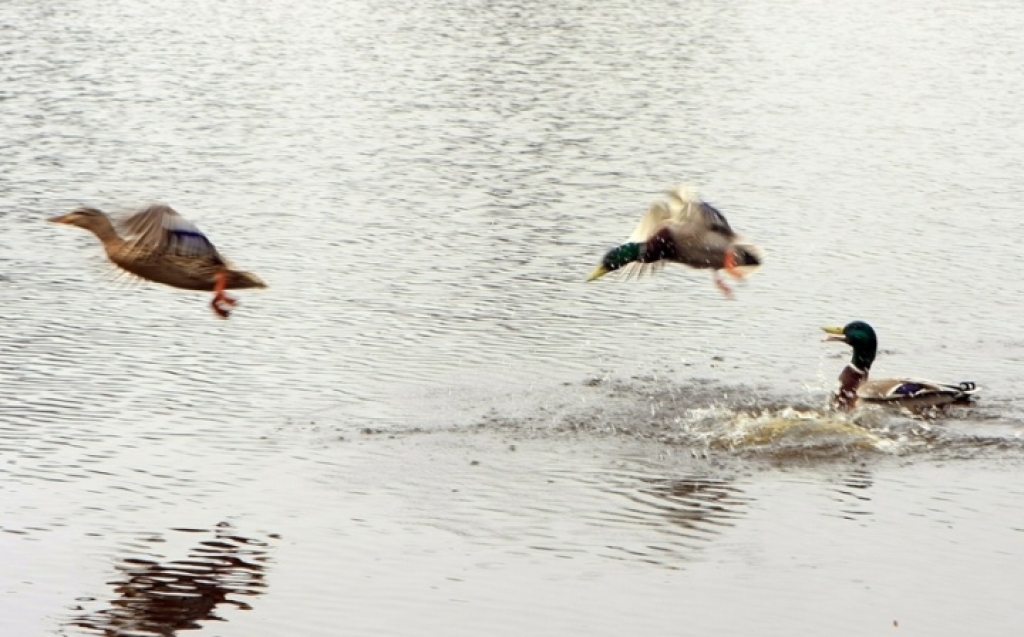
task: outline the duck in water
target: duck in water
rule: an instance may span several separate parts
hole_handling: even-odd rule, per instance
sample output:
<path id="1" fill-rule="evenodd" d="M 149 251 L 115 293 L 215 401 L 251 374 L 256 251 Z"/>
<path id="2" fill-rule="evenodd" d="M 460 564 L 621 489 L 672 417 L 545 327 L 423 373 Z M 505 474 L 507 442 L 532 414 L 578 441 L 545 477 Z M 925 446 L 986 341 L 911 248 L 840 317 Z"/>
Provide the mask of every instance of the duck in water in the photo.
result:
<path id="1" fill-rule="evenodd" d="M 829 335 L 825 340 L 845 343 L 853 349 L 852 358 L 839 376 L 840 386 L 832 401 L 836 409 L 851 410 L 860 399 L 866 402 L 892 405 L 915 409 L 946 405 L 954 403 L 969 403 L 977 390 L 975 383 L 967 381 L 956 384 L 951 384 L 915 379 L 888 379 L 868 380 L 869 372 L 877 354 L 877 337 L 872 327 L 864 321 L 854 321 L 842 327 L 827 327 L 821 328 Z"/>

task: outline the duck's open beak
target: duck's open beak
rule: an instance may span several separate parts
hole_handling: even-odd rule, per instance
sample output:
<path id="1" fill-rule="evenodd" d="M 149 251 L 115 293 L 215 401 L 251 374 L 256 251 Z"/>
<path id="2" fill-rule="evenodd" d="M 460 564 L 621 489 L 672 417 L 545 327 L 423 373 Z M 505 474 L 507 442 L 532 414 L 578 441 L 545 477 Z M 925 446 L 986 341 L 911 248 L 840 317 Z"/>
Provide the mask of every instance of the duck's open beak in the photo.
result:
<path id="1" fill-rule="evenodd" d="M 846 342 L 846 340 L 843 327 L 828 326 L 820 328 L 829 335 L 823 340 L 828 341 Z"/>
<path id="2" fill-rule="evenodd" d="M 592 281 L 599 278 L 603 276 L 610 271 L 603 266 L 604 265 L 600 265 L 593 270 L 587 278 L 587 282 Z"/>

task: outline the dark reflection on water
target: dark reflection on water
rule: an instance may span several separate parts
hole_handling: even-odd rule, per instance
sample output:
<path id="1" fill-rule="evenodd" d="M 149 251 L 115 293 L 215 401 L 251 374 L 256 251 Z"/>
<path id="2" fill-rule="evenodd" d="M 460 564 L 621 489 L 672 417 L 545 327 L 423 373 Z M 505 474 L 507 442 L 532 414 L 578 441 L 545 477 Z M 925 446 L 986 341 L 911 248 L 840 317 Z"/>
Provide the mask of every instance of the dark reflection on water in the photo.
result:
<path id="1" fill-rule="evenodd" d="M 834 498 L 841 506 L 836 512 L 840 518 L 856 521 L 872 515 L 874 511 L 870 506 L 872 499 L 869 493 L 874 484 L 874 478 L 871 472 L 865 469 L 854 469 L 840 477 L 841 484 L 833 488 Z"/>
<path id="2" fill-rule="evenodd" d="M 859 491 L 867 490 L 873 485 L 874 481 L 871 473 L 866 470 L 853 470 L 843 478 L 843 484 L 850 489 L 855 489 Z M 871 499 L 865 494 L 854 492 L 850 492 L 853 496 L 866 500 Z"/>
<path id="3" fill-rule="evenodd" d="M 742 488 L 724 471 L 715 475 L 693 474 L 679 474 L 677 465 L 669 464 L 664 466 L 649 465 L 636 472 L 618 472 L 603 476 L 603 489 L 621 497 L 623 501 L 610 507 L 605 505 L 587 516 L 593 526 L 608 530 L 626 527 L 634 529 L 635 536 L 631 542 L 616 542 L 604 546 L 609 552 L 600 553 L 607 557 L 629 561 L 639 561 L 673 569 L 681 568 L 695 559 L 723 534 L 735 526 L 744 514 L 751 501 Z M 687 458 L 683 463 L 704 462 Z"/>
<path id="4" fill-rule="evenodd" d="M 666 478 L 647 478 L 642 480 L 643 485 L 637 490 L 634 500 L 653 508 L 669 522 L 687 531 L 693 531 L 705 536 L 718 534 L 721 527 L 732 526 L 735 520 L 741 516 L 741 510 L 748 502 L 739 488 L 725 479 L 705 477 L 689 477 L 680 479 Z"/>
<path id="5" fill-rule="evenodd" d="M 159 556 L 121 558 L 116 565 L 118 577 L 110 583 L 114 592 L 108 608 L 86 613 L 71 620 L 69 626 L 85 629 L 91 633 L 106 635 L 157 635 L 161 637 L 175 635 L 178 631 L 200 629 L 202 621 L 223 621 L 216 607 L 227 605 L 240 610 L 251 610 L 251 606 L 235 596 L 253 597 L 262 594 L 267 585 L 265 580 L 270 548 L 268 542 L 238 535 L 228 523 L 222 523 L 213 530 L 213 537 L 199 541 L 189 550 L 186 558 L 163 562 Z M 208 534 L 205 530 L 175 529 L 173 533 Z M 164 542 L 162 538 L 150 538 L 149 542 Z"/>

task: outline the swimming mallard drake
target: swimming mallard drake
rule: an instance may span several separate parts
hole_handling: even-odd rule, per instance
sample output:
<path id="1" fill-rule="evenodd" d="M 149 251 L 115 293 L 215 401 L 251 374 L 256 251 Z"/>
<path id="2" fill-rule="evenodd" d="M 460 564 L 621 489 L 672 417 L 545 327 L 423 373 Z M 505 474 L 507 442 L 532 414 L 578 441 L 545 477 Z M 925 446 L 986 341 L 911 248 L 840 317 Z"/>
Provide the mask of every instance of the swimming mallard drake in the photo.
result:
<path id="1" fill-rule="evenodd" d="M 761 265 L 761 250 L 752 244 L 742 243 L 721 212 L 701 199 L 686 186 L 679 186 L 666 193 L 666 199 L 653 203 L 642 218 L 627 242 L 607 252 L 599 265 L 588 277 L 588 282 L 625 266 L 640 273 L 661 266 L 665 261 L 681 263 L 695 268 L 712 270 L 713 283 L 728 297 L 732 290 L 719 278 L 718 271 L 723 269 L 734 278 L 741 278 Z"/>
<path id="2" fill-rule="evenodd" d="M 212 243 L 198 228 L 167 205 L 154 204 L 132 215 L 115 224 L 106 214 L 94 208 L 80 207 L 67 214 L 50 218 L 51 222 L 73 225 L 89 230 L 101 240 L 110 261 L 123 270 L 144 279 L 184 289 L 214 291 L 211 306 L 219 317 L 228 318 L 236 300 L 224 293 L 225 289 L 266 288 L 265 283 L 254 274 L 234 269 L 218 252 Z"/>
<path id="3" fill-rule="evenodd" d="M 890 379 L 868 380 L 869 371 L 877 353 L 877 339 L 873 327 L 862 321 L 854 321 L 842 327 L 822 327 L 829 335 L 825 340 L 846 343 L 852 347 L 852 359 L 839 376 L 840 388 L 833 398 L 833 403 L 837 408 L 848 410 L 854 407 L 859 398 L 867 402 L 904 406 L 911 409 L 969 402 L 977 390 L 975 383 L 965 382 L 950 384 L 914 379 Z"/>

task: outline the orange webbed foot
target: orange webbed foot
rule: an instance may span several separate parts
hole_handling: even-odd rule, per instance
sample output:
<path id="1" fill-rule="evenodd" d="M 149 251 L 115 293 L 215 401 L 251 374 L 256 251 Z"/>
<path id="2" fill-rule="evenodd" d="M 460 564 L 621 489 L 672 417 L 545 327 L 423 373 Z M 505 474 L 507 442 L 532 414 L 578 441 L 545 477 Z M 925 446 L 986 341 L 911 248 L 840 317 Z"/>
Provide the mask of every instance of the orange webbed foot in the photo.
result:
<path id="1" fill-rule="evenodd" d="M 214 312 L 220 317 L 226 319 L 230 317 L 231 308 L 237 304 L 237 300 L 222 294 L 217 294 L 211 301 L 210 305 Z"/>
<path id="2" fill-rule="evenodd" d="M 216 279 L 214 287 L 214 297 L 211 301 L 211 307 L 218 316 L 224 319 L 230 318 L 230 308 L 234 307 L 237 303 L 235 299 L 223 293 L 227 283 L 227 272 L 221 271 L 216 275 Z"/>

